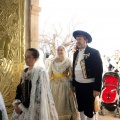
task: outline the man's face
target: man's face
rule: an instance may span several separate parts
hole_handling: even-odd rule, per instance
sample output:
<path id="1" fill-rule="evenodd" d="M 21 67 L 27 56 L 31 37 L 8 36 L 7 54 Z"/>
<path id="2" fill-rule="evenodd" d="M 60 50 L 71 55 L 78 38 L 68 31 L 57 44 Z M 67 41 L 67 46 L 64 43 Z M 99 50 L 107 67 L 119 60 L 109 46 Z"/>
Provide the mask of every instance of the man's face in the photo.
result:
<path id="1" fill-rule="evenodd" d="M 83 49 L 87 46 L 87 42 L 84 36 L 78 35 L 76 37 L 77 43 L 76 43 L 79 49 Z"/>

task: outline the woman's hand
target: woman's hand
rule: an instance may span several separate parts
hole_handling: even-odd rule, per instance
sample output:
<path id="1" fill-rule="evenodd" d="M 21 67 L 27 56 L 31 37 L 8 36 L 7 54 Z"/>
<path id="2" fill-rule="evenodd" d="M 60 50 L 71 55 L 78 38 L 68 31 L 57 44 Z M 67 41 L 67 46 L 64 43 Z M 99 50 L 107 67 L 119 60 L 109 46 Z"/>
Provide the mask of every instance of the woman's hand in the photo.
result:
<path id="1" fill-rule="evenodd" d="M 21 114 L 22 112 L 18 106 L 20 104 L 16 103 L 18 104 L 15 104 L 15 111 L 17 114 Z"/>
<path id="2" fill-rule="evenodd" d="M 98 91 L 93 91 L 93 96 L 95 97 L 100 95 L 100 92 Z"/>
<path id="3" fill-rule="evenodd" d="M 76 90 L 74 86 L 73 88 L 73 92 L 76 93 Z"/>

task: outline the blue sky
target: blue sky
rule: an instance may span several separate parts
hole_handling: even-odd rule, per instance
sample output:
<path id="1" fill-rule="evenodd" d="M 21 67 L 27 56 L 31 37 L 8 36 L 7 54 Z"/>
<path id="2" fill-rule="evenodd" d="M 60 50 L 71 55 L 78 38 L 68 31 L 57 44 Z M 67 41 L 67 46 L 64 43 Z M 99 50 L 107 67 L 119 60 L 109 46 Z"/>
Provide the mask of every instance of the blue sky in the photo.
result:
<path id="1" fill-rule="evenodd" d="M 40 0 L 40 6 L 42 9 L 39 16 L 40 16 L 40 32 L 43 28 L 46 32 L 50 31 L 49 32 L 51 31 L 51 26 L 61 24 L 62 27 L 67 30 L 67 26 L 73 19 L 74 23 L 78 22 L 81 24 L 76 27 L 76 31 L 78 29 L 87 31 L 88 32 L 92 35 L 93 41 L 90 45 L 89 43 L 90 46 L 95 48 L 99 50 L 101 54 L 105 54 L 109 56 L 112 55 L 114 50 L 119 49 L 120 51 L 120 44 L 119 46 L 120 36 L 120 13 L 119 0 Z"/>

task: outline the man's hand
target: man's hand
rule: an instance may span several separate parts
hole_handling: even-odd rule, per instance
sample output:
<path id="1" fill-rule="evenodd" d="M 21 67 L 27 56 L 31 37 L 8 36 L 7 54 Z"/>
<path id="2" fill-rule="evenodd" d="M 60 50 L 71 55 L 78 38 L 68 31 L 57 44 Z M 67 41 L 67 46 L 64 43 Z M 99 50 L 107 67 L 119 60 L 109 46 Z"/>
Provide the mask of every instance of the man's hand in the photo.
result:
<path id="1" fill-rule="evenodd" d="M 95 97 L 100 95 L 100 92 L 98 91 L 93 91 L 93 96 Z"/>

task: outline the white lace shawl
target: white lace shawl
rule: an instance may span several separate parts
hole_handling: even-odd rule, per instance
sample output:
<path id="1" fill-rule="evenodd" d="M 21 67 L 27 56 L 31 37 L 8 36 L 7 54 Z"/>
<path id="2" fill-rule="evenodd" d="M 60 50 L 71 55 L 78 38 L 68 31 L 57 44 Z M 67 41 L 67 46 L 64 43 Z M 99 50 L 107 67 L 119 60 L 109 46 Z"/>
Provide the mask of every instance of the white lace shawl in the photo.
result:
<path id="1" fill-rule="evenodd" d="M 120 62 L 119 60 L 118 65 L 113 58 L 112 60 L 111 58 L 110 64 L 114 67 L 113 71 L 116 70 L 120 71 Z"/>
<path id="2" fill-rule="evenodd" d="M 62 62 L 56 63 L 56 59 L 58 58 L 55 58 L 51 63 L 50 68 L 49 66 L 49 71 L 48 72 L 50 77 L 53 75 L 51 74 L 64 73 L 64 70 L 65 72 L 67 68 L 69 72 L 71 75 L 72 73 L 72 69 L 71 64 L 72 66 L 70 59 L 68 58 L 64 58 L 66 59 Z"/>
<path id="3" fill-rule="evenodd" d="M 29 117 L 29 120 L 58 120 L 58 115 L 56 111 L 55 106 L 51 92 L 50 87 L 49 78 L 45 70 L 46 69 L 41 68 L 39 64 L 40 64 L 39 61 L 35 63 L 32 73 L 32 77 L 31 82 L 32 80 L 32 86 L 30 100 L 29 115 L 28 113 Z"/>

